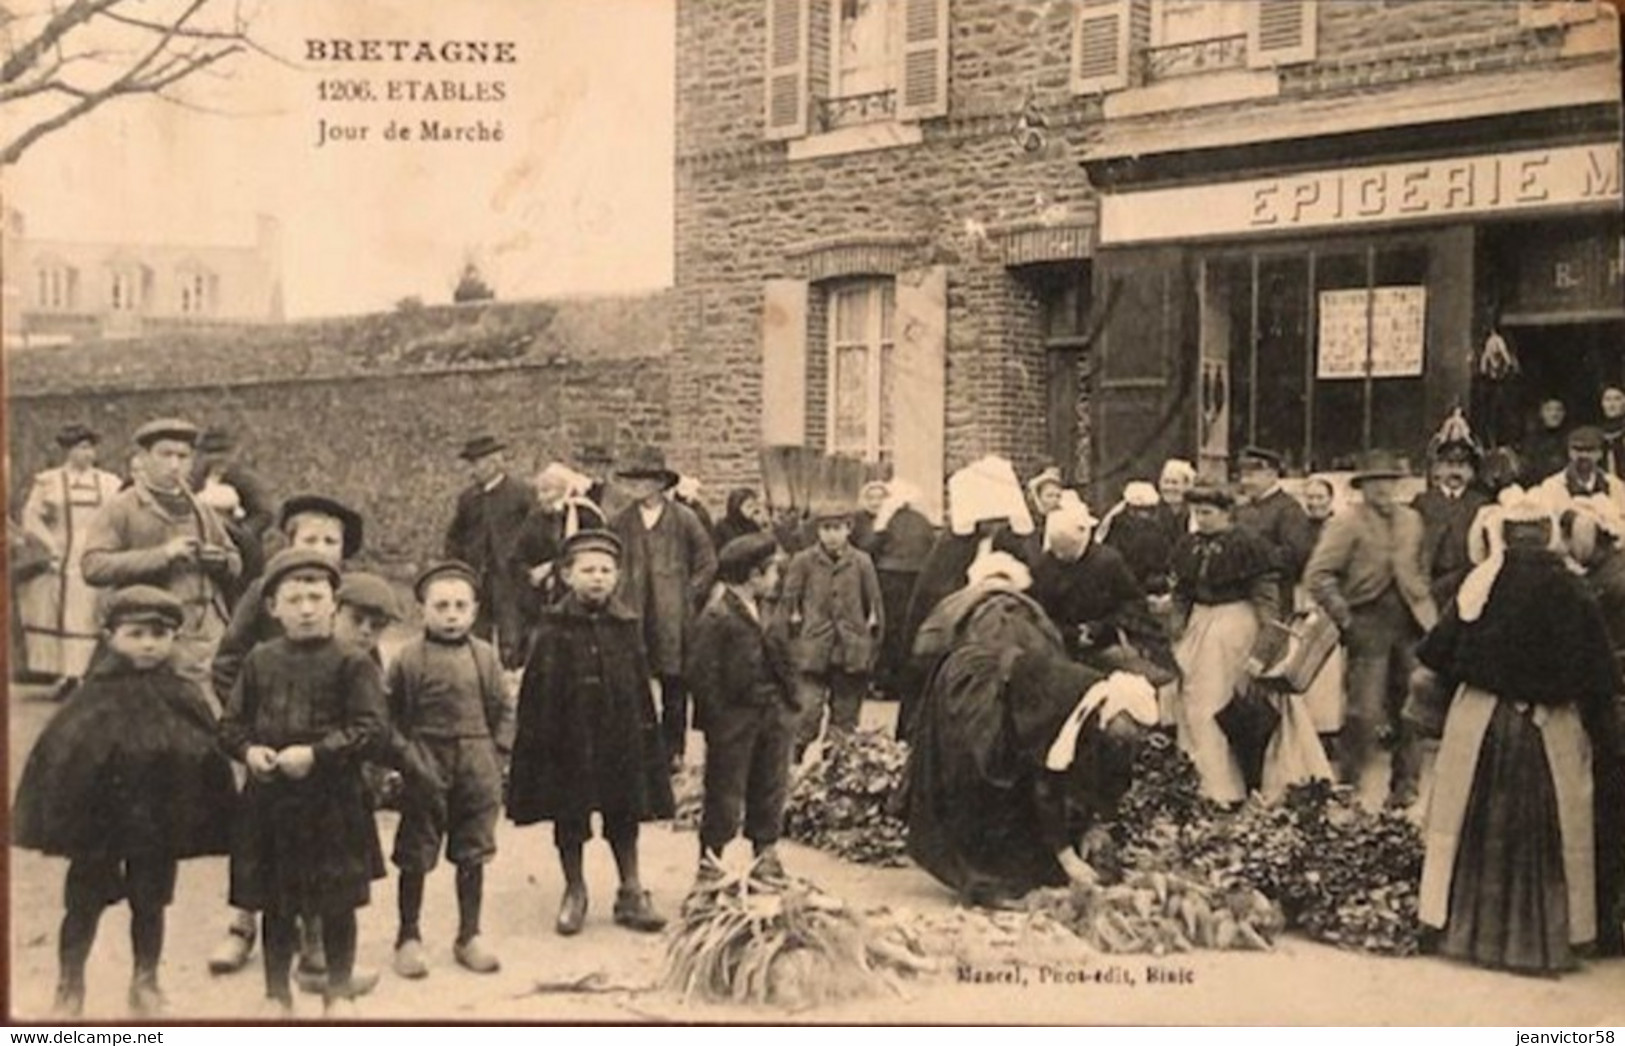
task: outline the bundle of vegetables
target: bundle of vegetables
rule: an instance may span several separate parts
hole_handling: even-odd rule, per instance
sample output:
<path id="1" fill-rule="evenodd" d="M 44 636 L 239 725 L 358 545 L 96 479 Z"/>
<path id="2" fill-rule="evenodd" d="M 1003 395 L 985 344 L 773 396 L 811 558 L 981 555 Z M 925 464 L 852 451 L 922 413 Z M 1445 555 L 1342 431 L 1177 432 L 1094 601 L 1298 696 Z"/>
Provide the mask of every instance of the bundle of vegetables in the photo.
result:
<path id="1" fill-rule="evenodd" d="M 1222 892 L 1177 874 L 1156 871 L 1134 873 L 1124 882 L 1113 886 L 1083 885 L 1034 891 L 1025 899 L 1029 909 L 1050 915 L 1100 951 L 1113 954 L 1148 953 L 1157 956 L 1197 949 L 1269 951 L 1286 924 L 1280 907 L 1258 890 L 1237 885 Z"/>
<path id="2" fill-rule="evenodd" d="M 715 863 L 708 865 L 712 878 L 698 883 L 685 901 L 667 944 L 664 985 L 688 999 L 773 1005 L 799 1009 L 901 989 L 896 975 L 935 970 L 936 964 L 894 937 L 878 933 L 844 903 L 805 880 L 776 876 L 763 880 L 750 873 L 730 873 Z"/>
<path id="3" fill-rule="evenodd" d="M 695 764 L 685 764 L 671 779 L 675 802 L 674 828 L 698 831 L 703 811 L 703 767 Z"/>
<path id="4" fill-rule="evenodd" d="M 862 864 L 896 867 L 906 864 L 906 826 L 889 808 L 903 782 L 907 750 L 878 728 L 834 734 L 793 786 L 786 810 L 785 832 L 789 838 Z"/>
<path id="5" fill-rule="evenodd" d="M 1416 905 L 1423 847 L 1417 829 L 1400 814 L 1367 812 L 1350 790 L 1321 780 L 1291 787 L 1280 801 L 1267 804 L 1255 798 L 1231 814 L 1199 798 L 1199 777 L 1189 759 L 1171 743 L 1161 739 L 1143 748 L 1137 761 L 1135 782 L 1122 804 L 1115 834 L 1123 863 L 1136 869 L 1173 871 L 1224 891 L 1255 889 L 1280 904 L 1288 925 L 1327 943 L 1384 954 L 1415 954 L 1421 937 Z"/>

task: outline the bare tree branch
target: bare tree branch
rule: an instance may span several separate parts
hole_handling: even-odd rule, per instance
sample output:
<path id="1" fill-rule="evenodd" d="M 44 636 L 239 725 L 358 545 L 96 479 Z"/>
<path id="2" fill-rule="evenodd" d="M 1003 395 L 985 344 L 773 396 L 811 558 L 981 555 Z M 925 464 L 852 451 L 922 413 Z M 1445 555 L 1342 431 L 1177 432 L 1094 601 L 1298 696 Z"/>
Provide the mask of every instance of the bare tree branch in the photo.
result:
<path id="1" fill-rule="evenodd" d="M 201 111 L 212 111 L 176 96 L 170 89 L 196 74 L 213 75 L 219 62 L 250 51 L 292 65 L 251 39 L 241 3 L 231 3 L 228 14 L 211 25 L 202 24 L 202 14 L 227 8 L 224 0 L 190 0 L 176 15 L 160 20 L 116 9 L 130 0 L 69 0 L 65 5 L 52 1 L 49 15 L 34 16 L 44 24 L 0 63 L 0 107 L 57 95 L 73 100 L 54 114 L 39 116 L 0 148 L 0 167 L 16 163 L 27 149 L 42 138 L 73 123 L 114 98 L 146 95 Z M 103 83 L 82 83 L 83 77 L 68 78 L 69 69 L 83 63 L 104 66 L 116 64 L 119 71 Z M 0 23 L 9 29 L 22 19 L 0 6 Z M 111 35 L 124 37 L 121 46 L 105 38 Z"/>

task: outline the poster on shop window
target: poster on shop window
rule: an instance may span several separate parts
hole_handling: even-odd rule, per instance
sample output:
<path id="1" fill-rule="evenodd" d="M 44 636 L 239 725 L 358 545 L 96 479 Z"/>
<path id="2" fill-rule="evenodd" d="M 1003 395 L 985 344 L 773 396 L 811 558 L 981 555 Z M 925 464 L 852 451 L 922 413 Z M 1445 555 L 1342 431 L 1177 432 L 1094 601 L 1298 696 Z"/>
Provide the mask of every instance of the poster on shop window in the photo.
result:
<path id="1" fill-rule="evenodd" d="M 1394 286 L 1353 290 L 1323 291 L 1318 294 L 1319 328 L 1317 379 L 1375 378 L 1414 377 L 1423 374 L 1426 312 L 1426 288 Z"/>
<path id="2" fill-rule="evenodd" d="M 1384 812 L 1393 751 L 1343 773 L 1344 680 L 1335 671 L 1306 696 L 1240 690 L 1254 615 L 1233 605 L 1174 607 L 1175 543 L 1192 539 L 1173 458 L 1214 478 L 1257 442 L 1301 473 L 1342 468 L 1356 379 L 1411 378 L 1380 410 L 1447 410 L 1493 324 L 1536 381 L 1564 362 L 1620 358 L 1625 318 L 1605 296 L 1620 225 L 1618 20 L 1608 4 L 1503 0 L 21 0 L 0 5 L 0 262 L 8 508 L 4 1019 L 54 1032 L 87 1024 L 690 1024 L 1429 1025 L 1607 1027 L 1621 1021 L 1619 826 L 1597 802 L 1594 884 L 1551 879 L 1583 845 L 1539 852 L 1540 904 L 1575 895 L 1533 979 L 1450 954 L 1422 899 L 1441 876 L 1429 839 L 1478 840 L 1428 822 L 1429 761 L 1416 803 Z M 1233 759 L 1248 798 L 1235 808 L 1200 796 Z M 1427 416 L 1400 451 L 1412 461 L 1442 418 Z"/>

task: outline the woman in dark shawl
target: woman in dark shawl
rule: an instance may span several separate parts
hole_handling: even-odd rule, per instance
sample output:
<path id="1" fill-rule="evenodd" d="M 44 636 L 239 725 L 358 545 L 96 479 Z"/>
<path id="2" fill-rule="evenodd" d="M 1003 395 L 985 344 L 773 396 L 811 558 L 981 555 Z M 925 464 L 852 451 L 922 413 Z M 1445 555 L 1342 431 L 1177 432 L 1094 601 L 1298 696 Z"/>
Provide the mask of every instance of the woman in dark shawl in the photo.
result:
<path id="1" fill-rule="evenodd" d="M 905 800 L 909 854 L 919 865 L 972 904 L 1003 905 L 1037 887 L 1093 878 L 1087 863 L 1116 805 L 1129 786 L 1135 738 L 1156 719 L 1156 699 L 1148 682 L 1123 672 L 1108 676 L 1067 659 L 1060 635 L 1039 606 L 1021 593 L 1027 570 L 1007 554 L 994 553 L 978 561 L 969 585 L 942 602 L 921 631 L 918 650 L 941 655 L 921 700 L 906 772 Z"/>
<path id="2" fill-rule="evenodd" d="M 949 530 L 938 537 L 922 565 L 909 602 L 904 633 L 899 639 L 910 653 L 899 683 L 900 706 L 896 729 L 898 739 L 908 741 L 916 699 L 934 667 L 931 657 L 923 657 L 914 642 L 921 628 L 943 599 L 967 585 L 966 571 L 979 555 L 994 551 L 1003 551 L 1030 567 L 1035 558 L 1033 548 L 1034 524 L 1013 466 L 1007 460 L 990 456 L 966 466 L 949 478 Z"/>
<path id="3" fill-rule="evenodd" d="M 715 528 L 715 546 L 718 552 L 734 539 L 763 531 L 767 527 L 760 500 L 754 490 L 742 487 L 731 490 L 727 497 L 725 514 Z"/>
<path id="4" fill-rule="evenodd" d="M 1597 938 L 1592 747 L 1614 744 L 1604 724 L 1620 679 L 1600 608 L 1550 548 L 1553 525 L 1547 506 L 1527 496 L 1507 502 L 1501 518 L 1505 549 L 1473 569 L 1448 612 L 1417 650 L 1420 662 L 1456 691 L 1444 724 L 1428 815 L 1419 915 L 1423 924 L 1441 930 L 1440 952 L 1481 965 L 1546 975 L 1576 968 L 1575 947 Z"/>

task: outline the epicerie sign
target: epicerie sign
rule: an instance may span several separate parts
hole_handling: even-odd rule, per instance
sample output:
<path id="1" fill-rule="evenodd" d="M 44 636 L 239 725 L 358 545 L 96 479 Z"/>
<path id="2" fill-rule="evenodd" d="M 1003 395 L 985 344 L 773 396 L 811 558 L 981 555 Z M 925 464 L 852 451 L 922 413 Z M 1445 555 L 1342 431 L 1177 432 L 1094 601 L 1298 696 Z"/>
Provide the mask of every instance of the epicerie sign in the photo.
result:
<path id="1" fill-rule="evenodd" d="M 1114 244 L 1429 219 L 1608 202 L 1621 200 L 1621 146 L 1615 143 L 1557 148 L 1315 172 L 1259 180 L 1105 195 L 1101 204 L 1101 243 Z"/>

